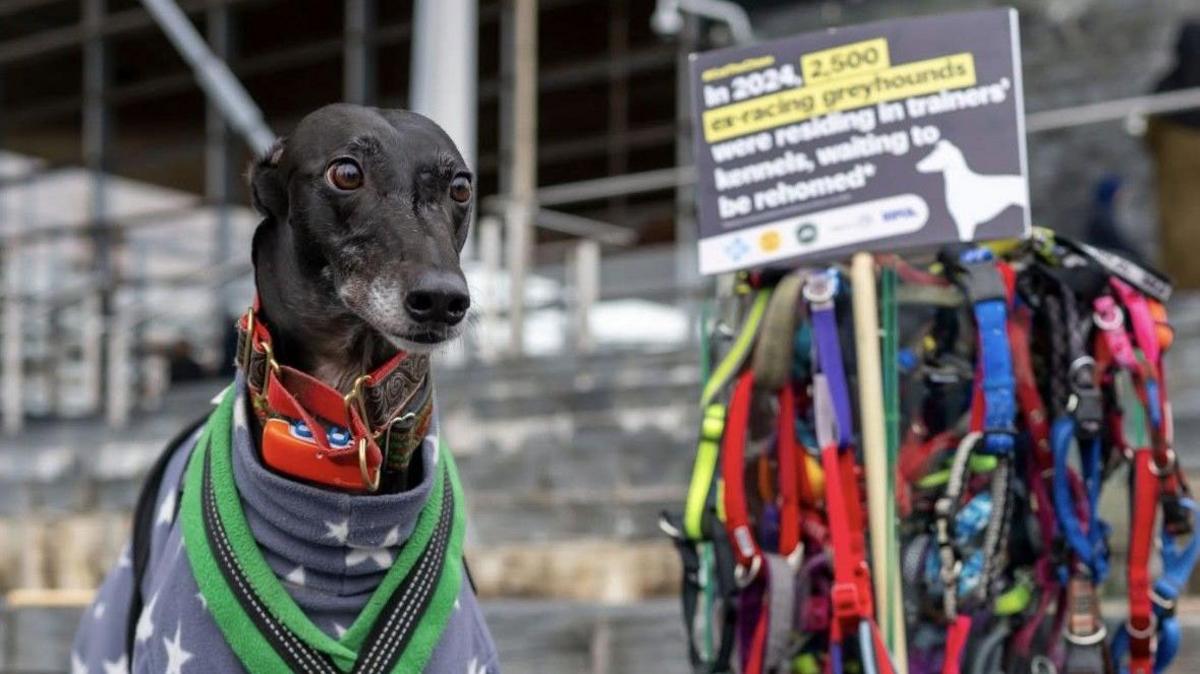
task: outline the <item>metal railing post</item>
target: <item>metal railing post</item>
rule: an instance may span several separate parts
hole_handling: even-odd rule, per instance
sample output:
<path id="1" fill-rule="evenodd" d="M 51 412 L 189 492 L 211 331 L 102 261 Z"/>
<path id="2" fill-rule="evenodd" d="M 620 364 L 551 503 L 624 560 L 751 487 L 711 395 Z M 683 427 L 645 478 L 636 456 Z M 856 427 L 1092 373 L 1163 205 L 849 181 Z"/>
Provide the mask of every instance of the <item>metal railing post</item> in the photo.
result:
<path id="1" fill-rule="evenodd" d="M 104 337 L 105 327 L 100 307 L 102 303 L 101 292 L 88 292 L 80 304 L 81 347 L 82 351 L 83 374 L 80 388 L 84 391 L 86 399 L 98 410 L 102 405 L 101 394 L 102 390 L 101 373 L 101 363 L 103 358 L 102 341 Z"/>
<path id="2" fill-rule="evenodd" d="M 93 328 L 83 332 L 84 371 L 90 409 L 100 412 L 105 404 L 106 369 L 104 340 L 108 332 L 106 324 L 110 314 L 114 278 L 111 224 L 108 220 L 108 198 L 109 144 L 111 132 L 110 108 L 106 100 L 106 93 L 111 75 L 108 48 L 103 33 L 103 26 L 107 11 L 107 0 L 83 0 L 82 15 L 86 33 L 83 49 L 82 153 L 89 176 L 90 188 L 89 219 L 96 227 L 93 244 L 92 270 L 96 292 L 91 301 L 84 303 L 83 324 Z"/>
<path id="3" fill-rule="evenodd" d="M 502 258 L 503 254 L 502 231 L 503 225 L 498 217 L 489 215 L 479 218 L 479 251 L 483 269 L 484 283 L 480 305 L 480 326 L 479 353 L 484 362 L 494 362 L 499 355 L 495 337 L 498 333 L 499 315 L 497 307 L 500 300 L 499 283 L 502 270 Z"/>
<path id="4" fill-rule="evenodd" d="M 569 280 L 574 288 L 571 321 L 576 350 L 580 353 L 590 353 L 594 347 L 594 340 L 590 327 L 591 311 L 598 300 L 600 292 L 601 250 L 599 242 L 585 238 L 577 241 L 571 255 Z"/>
<path id="5" fill-rule="evenodd" d="M 15 435 L 21 431 L 24 420 L 24 396 L 22 310 L 19 280 L 20 249 L 16 243 L 0 248 L 0 269 L 4 280 L 3 319 L 2 370 L 0 377 L 2 381 L 3 417 L 3 428 L 6 435 Z"/>
<path id="6" fill-rule="evenodd" d="M 118 304 L 109 320 L 109 338 L 107 342 L 107 392 L 106 419 L 109 427 L 116 429 L 125 428 L 129 423 L 131 407 L 131 383 L 129 375 L 130 361 L 130 338 L 131 322 L 129 318 L 129 309 Z"/>
<path id="7" fill-rule="evenodd" d="M 505 48 L 510 51 L 511 94 L 508 98 L 509 108 L 504 118 L 509 128 L 508 166 L 506 182 L 510 199 L 506 209 L 507 245 L 507 262 L 510 284 L 509 320 L 510 324 L 510 353 L 515 356 L 523 354 L 525 306 L 525 282 L 534 239 L 533 221 L 536 211 L 535 197 L 537 181 L 537 54 L 538 9 L 536 0 L 507 0 L 502 15 L 502 29 L 505 33 Z"/>

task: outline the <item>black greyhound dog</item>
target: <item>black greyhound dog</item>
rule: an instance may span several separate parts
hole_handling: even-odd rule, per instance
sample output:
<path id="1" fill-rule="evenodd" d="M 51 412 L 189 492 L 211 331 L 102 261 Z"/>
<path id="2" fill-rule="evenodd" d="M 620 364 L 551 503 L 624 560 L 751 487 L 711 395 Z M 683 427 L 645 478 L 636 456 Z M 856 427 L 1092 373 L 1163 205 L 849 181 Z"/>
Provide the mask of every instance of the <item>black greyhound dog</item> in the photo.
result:
<path id="1" fill-rule="evenodd" d="M 471 301 L 458 258 L 467 236 L 473 201 L 472 176 L 453 142 L 438 125 L 416 113 L 339 104 L 315 110 L 250 168 L 252 203 L 263 217 L 252 242 L 258 300 L 239 322 L 239 375 L 215 411 L 171 444 L 152 470 L 134 518 L 133 542 L 108 576 L 77 634 L 71 662 L 74 672 L 441 672 L 498 673 L 497 657 L 462 559 L 463 505 L 453 458 L 438 440 L 426 354 L 460 335 Z"/>
<path id="2" fill-rule="evenodd" d="M 254 206 L 268 217 L 253 239 L 256 280 L 266 319 L 276 339 L 278 357 L 343 388 L 396 350 L 425 351 L 456 336 L 471 301 L 457 257 L 466 239 L 472 203 L 472 175 L 444 132 L 425 118 L 405 111 L 378 111 L 339 104 L 319 110 L 304 120 L 292 135 L 252 169 L 251 182 Z"/>

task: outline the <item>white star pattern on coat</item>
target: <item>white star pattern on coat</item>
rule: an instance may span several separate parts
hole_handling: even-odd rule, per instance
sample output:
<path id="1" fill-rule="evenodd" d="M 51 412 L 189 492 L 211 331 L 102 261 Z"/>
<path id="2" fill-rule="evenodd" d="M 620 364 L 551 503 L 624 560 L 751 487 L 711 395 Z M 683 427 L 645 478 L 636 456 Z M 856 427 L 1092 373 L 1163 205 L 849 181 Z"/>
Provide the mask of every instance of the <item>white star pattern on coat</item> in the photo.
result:
<path id="1" fill-rule="evenodd" d="M 207 606 L 207 600 L 201 592 L 199 592 L 195 595 L 200 603 L 203 609 L 207 611 L 208 607 Z"/>
<path id="2" fill-rule="evenodd" d="M 326 521 L 324 524 L 327 529 L 326 538 L 331 538 L 340 544 L 345 545 L 349 534 L 349 527 L 348 520 L 343 520 L 341 523 L 335 523 Z"/>
<path id="3" fill-rule="evenodd" d="M 127 544 L 121 551 L 117 564 L 117 568 L 125 568 L 131 566 L 130 548 Z"/>
<path id="4" fill-rule="evenodd" d="M 92 615 L 95 620 L 100 620 L 102 619 L 106 609 L 106 605 L 104 601 L 99 601 L 93 608 Z"/>
<path id="5" fill-rule="evenodd" d="M 304 587 L 306 583 L 306 577 L 304 568 L 301 566 L 297 566 L 294 570 L 285 575 L 284 580 L 292 584 Z"/>
<path id="6" fill-rule="evenodd" d="M 346 633 L 348 631 L 346 627 L 342 626 L 340 623 L 334 622 L 333 627 L 336 635 L 338 639 L 341 639 Z"/>
<path id="7" fill-rule="evenodd" d="M 127 657 L 124 653 L 118 660 L 110 662 L 106 661 L 103 662 L 103 666 L 105 674 L 130 674 L 130 669 Z"/>
<path id="8" fill-rule="evenodd" d="M 173 520 L 175 513 L 176 494 L 174 490 L 170 490 L 164 499 L 159 508 L 156 521 L 156 525 L 167 524 L 171 524 Z"/>
<path id="9" fill-rule="evenodd" d="M 455 611 L 461 609 L 461 604 L 460 599 L 456 597 L 455 601 L 453 606 Z"/>
<path id="10" fill-rule="evenodd" d="M 174 640 L 164 637 L 163 640 L 167 655 L 166 674 L 182 674 L 182 668 L 185 663 L 193 657 L 193 654 L 184 650 L 181 645 L 181 624 L 177 624 L 177 630 L 175 634 Z"/>
<path id="11" fill-rule="evenodd" d="M 88 674 L 89 671 L 87 666 L 76 652 L 71 652 L 71 674 Z"/>
<path id="12" fill-rule="evenodd" d="M 486 670 L 484 666 L 478 662 L 477 656 L 473 656 L 468 664 L 467 674 L 486 674 Z"/>
<path id="13" fill-rule="evenodd" d="M 391 567 L 392 561 L 392 553 L 389 548 L 397 546 L 399 542 L 399 530 L 397 526 L 390 529 L 380 547 L 359 547 L 350 545 L 345 560 L 346 567 L 354 566 L 363 563 L 369 559 L 375 562 L 380 569 Z"/>
<path id="14" fill-rule="evenodd" d="M 152 619 L 152 614 L 159 595 L 156 593 L 151 599 L 149 603 L 144 607 L 136 625 L 135 638 L 138 643 L 148 640 L 154 634 L 154 625 Z"/>

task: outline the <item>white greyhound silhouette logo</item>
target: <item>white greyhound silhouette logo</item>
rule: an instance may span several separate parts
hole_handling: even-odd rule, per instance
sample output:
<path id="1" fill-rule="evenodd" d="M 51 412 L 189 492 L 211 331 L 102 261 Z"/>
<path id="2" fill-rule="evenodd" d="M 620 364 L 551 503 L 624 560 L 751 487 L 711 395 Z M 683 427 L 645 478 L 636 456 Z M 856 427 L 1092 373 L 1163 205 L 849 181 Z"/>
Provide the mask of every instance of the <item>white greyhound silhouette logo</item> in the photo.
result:
<path id="1" fill-rule="evenodd" d="M 929 155 L 916 164 L 916 169 L 923 173 L 942 172 L 944 177 L 947 208 L 957 227 L 960 241 L 973 241 L 977 227 L 994 218 L 1012 204 L 1022 208 L 1027 207 L 1027 188 L 1021 175 L 984 175 L 973 172 L 968 165 L 961 150 L 947 140 L 940 140 Z"/>

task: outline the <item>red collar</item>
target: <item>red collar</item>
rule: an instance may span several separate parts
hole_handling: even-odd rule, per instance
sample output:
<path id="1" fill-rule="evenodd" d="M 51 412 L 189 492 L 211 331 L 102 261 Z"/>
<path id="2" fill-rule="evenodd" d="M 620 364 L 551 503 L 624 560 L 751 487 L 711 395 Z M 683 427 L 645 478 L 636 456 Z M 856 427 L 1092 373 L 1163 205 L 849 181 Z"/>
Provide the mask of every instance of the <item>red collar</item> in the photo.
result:
<path id="1" fill-rule="evenodd" d="M 306 373 L 275 361 L 271 332 L 257 316 L 258 298 L 238 322 L 237 363 L 244 373 L 256 414 L 263 424 L 262 455 L 265 464 L 289 476 L 349 491 L 376 492 L 384 467 L 403 468 L 428 429 L 432 407 L 432 393 L 427 356 L 399 352 L 376 369 L 357 378 L 347 395 Z"/>

